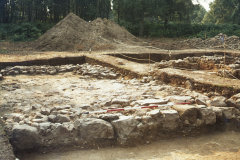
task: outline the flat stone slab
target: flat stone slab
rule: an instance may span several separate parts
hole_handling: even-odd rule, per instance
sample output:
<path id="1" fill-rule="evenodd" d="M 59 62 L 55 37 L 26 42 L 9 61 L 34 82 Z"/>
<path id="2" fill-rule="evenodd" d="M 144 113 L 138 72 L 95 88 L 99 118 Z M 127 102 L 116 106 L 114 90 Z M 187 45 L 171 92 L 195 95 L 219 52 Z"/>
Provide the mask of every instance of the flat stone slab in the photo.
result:
<path id="1" fill-rule="evenodd" d="M 159 99 L 161 100 L 155 99 L 146 99 L 144 100 L 138 100 L 137 103 L 142 106 L 150 105 L 151 104 L 157 104 L 155 105 L 160 104 L 158 105 L 162 104 L 165 104 L 170 100 L 166 99 Z"/>
<path id="2" fill-rule="evenodd" d="M 172 102 L 177 102 L 175 103 L 179 102 L 177 103 L 186 102 L 191 102 L 189 101 L 193 98 L 190 96 L 169 96 L 169 100 Z"/>

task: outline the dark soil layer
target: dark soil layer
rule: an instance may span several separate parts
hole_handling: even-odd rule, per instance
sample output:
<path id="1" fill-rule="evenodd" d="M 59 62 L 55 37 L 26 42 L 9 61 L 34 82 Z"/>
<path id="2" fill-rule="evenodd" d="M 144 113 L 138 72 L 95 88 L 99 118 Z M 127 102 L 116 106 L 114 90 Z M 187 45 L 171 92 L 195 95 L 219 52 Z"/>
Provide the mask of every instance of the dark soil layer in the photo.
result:
<path id="1" fill-rule="evenodd" d="M 83 56 L 78 57 L 80 56 L 76 57 L 64 57 L 66 58 L 57 57 L 49 59 L 35 60 L 30 61 L 16 62 L 0 62 L 0 70 L 9 66 L 25 66 L 42 65 L 50 65 L 54 66 L 58 65 L 75 64 L 83 64 L 85 60 L 85 57 Z"/>

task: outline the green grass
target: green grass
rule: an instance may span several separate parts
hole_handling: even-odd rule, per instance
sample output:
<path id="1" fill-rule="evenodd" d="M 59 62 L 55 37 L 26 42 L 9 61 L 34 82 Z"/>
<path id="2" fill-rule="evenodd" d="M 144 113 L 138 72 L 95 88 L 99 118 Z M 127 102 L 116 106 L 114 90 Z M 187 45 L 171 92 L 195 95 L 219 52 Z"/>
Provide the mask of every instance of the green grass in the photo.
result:
<path id="1" fill-rule="evenodd" d="M 4 49 L 0 49 L 0 53 L 5 54 L 9 53 L 10 51 L 11 50 Z"/>

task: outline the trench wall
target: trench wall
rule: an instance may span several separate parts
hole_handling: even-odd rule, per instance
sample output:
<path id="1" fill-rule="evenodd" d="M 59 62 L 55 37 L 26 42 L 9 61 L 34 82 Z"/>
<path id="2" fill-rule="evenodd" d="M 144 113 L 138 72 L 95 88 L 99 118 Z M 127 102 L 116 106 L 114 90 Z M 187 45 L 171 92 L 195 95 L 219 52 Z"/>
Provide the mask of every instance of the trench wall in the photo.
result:
<path id="1" fill-rule="evenodd" d="M 207 51 L 209 52 L 193 53 L 176 53 L 176 55 L 173 51 L 170 57 L 169 54 L 159 53 L 150 53 L 150 60 L 154 61 L 159 62 L 162 60 L 173 60 L 182 59 L 188 57 L 200 57 L 205 55 L 210 56 L 214 56 L 215 54 L 224 56 L 224 52 L 221 51 L 217 52 L 211 52 Z M 149 63 L 149 53 L 141 53 L 137 54 L 133 53 L 127 53 L 122 54 L 109 54 L 107 55 L 113 56 L 124 59 L 135 62 L 140 63 Z M 231 56 L 233 56 L 240 57 L 240 53 L 238 53 L 226 52 L 226 55 Z"/>
<path id="2" fill-rule="evenodd" d="M 67 57 L 61 58 L 63 57 L 57 57 L 49 59 L 32 60 L 28 61 L 16 62 L 0 62 L 0 70 L 5 68 L 9 66 L 25 66 L 42 65 L 50 65 L 55 66 L 59 65 L 74 64 L 83 64 L 85 61 L 85 57 L 83 56 L 79 56 L 77 57 Z"/>

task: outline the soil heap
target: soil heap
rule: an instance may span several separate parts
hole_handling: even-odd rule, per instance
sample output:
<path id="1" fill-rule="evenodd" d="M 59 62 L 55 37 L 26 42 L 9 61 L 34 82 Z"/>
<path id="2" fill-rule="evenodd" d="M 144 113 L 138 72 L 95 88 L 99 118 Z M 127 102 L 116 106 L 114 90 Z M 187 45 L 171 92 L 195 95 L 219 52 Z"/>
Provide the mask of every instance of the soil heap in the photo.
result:
<path id="1" fill-rule="evenodd" d="M 51 29 L 34 42 L 34 46 L 37 50 L 46 51 L 75 51 L 73 50 L 83 51 L 94 50 L 105 50 L 114 49 L 116 44 L 115 40 L 126 43 L 132 44 L 136 41 L 138 41 L 138 39 L 127 31 L 124 27 L 120 27 L 118 24 L 111 20 L 104 19 L 98 18 L 91 22 L 87 22 L 82 19 L 73 13 L 69 13 L 65 18 L 58 23 Z"/>

